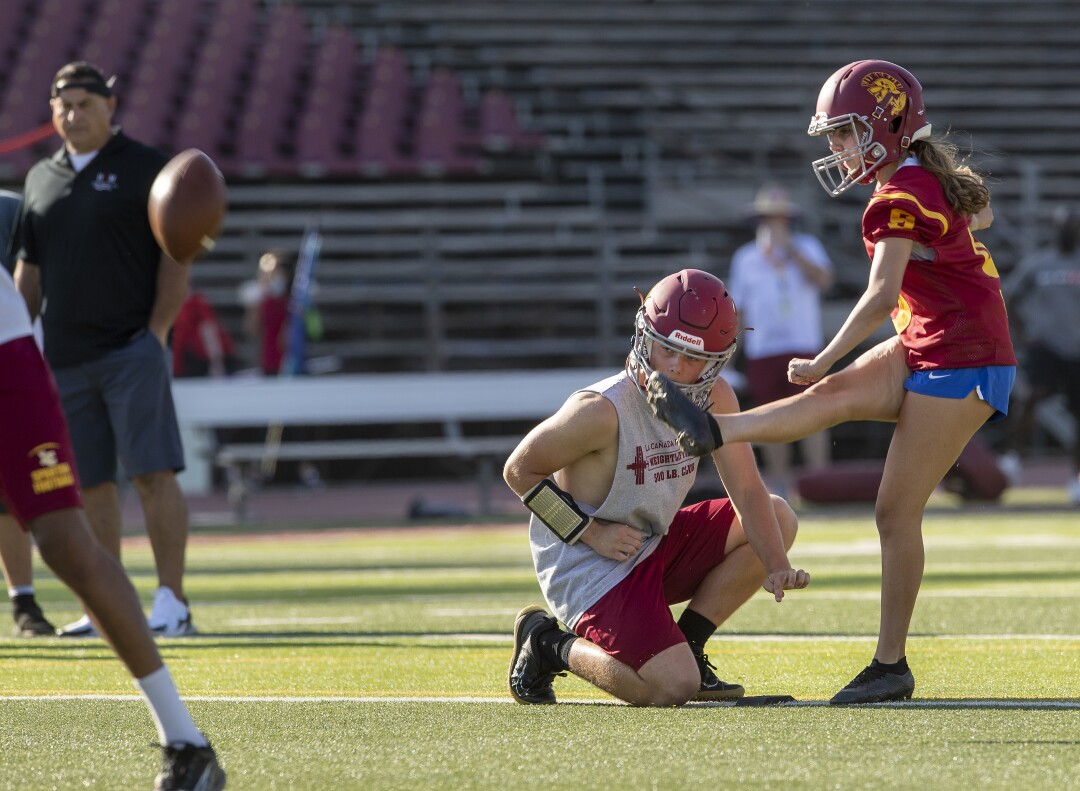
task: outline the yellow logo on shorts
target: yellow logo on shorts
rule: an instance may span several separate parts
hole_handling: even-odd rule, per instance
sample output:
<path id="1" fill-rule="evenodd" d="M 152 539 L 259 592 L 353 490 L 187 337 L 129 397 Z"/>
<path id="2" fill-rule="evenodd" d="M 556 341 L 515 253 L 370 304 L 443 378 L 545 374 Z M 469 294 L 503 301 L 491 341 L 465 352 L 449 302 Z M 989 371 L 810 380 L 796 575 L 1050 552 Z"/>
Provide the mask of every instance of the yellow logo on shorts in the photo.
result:
<path id="1" fill-rule="evenodd" d="M 74 475 L 68 463 L 59 461 L 57 450 L 61 447 L 58 443 L 45 443 L 36 447 L 29 452 L 27 456 L 36 456 L 40 468 L 31 472 L 32 489 L 35 494 L 42 494 L 59 489 L 76 485 Z"/>

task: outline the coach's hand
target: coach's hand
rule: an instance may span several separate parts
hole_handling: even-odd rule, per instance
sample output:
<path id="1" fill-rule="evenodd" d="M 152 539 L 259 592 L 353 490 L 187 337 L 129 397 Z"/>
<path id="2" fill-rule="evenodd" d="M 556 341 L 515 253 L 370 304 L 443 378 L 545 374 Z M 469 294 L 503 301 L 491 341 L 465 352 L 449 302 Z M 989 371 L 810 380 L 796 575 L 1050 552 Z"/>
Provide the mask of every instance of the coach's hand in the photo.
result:
<path id="1" fill-rule="evenodd" d="M 601 556 L 621 562 L 625 562 L 635 556 L 640 549 L 643 541 L 642 534 L 639 530 L 623 524 L 594 519 L 581 535 L 580 542 L 585 543 Z"/>
<path id="2" fill-rule="evenodd" d="M 807 587 L 810 583 L 810 574 L 802 569 L 797 570 L 789 568 L 788 569 L 771 572 L 766 579 L 763 586 L 766 590 L 774 595 L 776 602 L 781 602 L 784 597 L 784 590 L 802 589 Z"/>

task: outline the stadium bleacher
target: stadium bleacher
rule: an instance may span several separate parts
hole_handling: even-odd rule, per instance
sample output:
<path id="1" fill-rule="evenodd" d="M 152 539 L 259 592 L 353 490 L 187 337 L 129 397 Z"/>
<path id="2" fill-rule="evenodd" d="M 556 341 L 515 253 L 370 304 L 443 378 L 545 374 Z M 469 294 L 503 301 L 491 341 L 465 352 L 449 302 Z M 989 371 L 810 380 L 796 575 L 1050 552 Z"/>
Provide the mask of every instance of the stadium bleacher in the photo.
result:
<path id="1" fill-rule="evenodd" d="M 246 70 L 251 61 L 257 35 L 256 23 L 260 20 L 257 0 L 236 0 L 215 6 L 205 34 L 197 39 L 201 44 L 195 53 L 195 71 L 182 94 L 186 94 L 186 101 L 178 119 L 175 132 L 168 142 L 155 141 L 166 150 L 177 150 L 192 147 L 201 149 L 214 159 L 225 172 L 233 173 L 235 164 L 236 136 L 228 123 L 241 113 L 250 85 L 250 75 Z M 283 101 L 288 101 L 287 88 L 282 86 Z"/>
<path id="2" fill-rule="evenodd" d="M 289 5 L 279 5 L 269 11 L 262 36 L 258 40 L 252 72 L 246 92 L 246 99 L 234 140 L 233 153 L 237 172 L 269 175 L 294 173 L 297 169 L 296 158 L 288 147 L 289 133 L 295 131 L 290 123 L 296 114 L 296 96 L 302 87 L 302 73 L 307 55 L 307 19 L 302 9 Z"/>
<path id="3" fill-rule="evenodd" d="M 181 105 L 181 93 L 187 82 L 192 61 L 189 54 L 195 46 L 196 36 L 201 35 L 202 20 L 196 3 L 162 3 L 153 17 L 136 70 L 132 70 L 128 79 L 116 89 L 124 94 L 120 118 L 125 131 L 138 139 L 159 142 L 166 140 L 169 124 L 175 121 L 176 108 Z"/>
<path id="4" fill-rule="evenodd" d="M 903 41 L 881 41 L 881 14 L 853 1 L 718 3 L 703 0 L 493 1 L 436 2 L 223 0 L 6 0 L 11 22 L 0 29 L 0 53 L 14 67 L 0 76 L 0 142 L 48 122 L 44 92 L 55 69 L 65 60 L 87 56 L 117 74 L 121 121 L 128 131 L 171 152 L 195 145 L 212 155 L 230 179 L 230 212 L 218 249 L 195 269 L 194 284 L 208 293 L 231 330 L 239 334 L 238 283 L 252 275 L 258 255 L 269 248 L 295 249 L 309 219 L 320 221 L 325 237 L 318 300 L 327 332 L 313 351 L 342 356 L 347 370 L 450 369 L 504 365 L 515 350 L 531 365 L 609 364 L 624 351 L 634 285 L 644 288 L 674 266 L 697 265 L 724 275 L 734 247 L 748 236 L 744 210 L 762 180 L 782 180 L 806 208 L 806 225 L 825 239 L 841 271 L 834 297 L 849 297 L 866 275 L 856 221 L 864 196 L 828 200 L 806 166 L 821 148 L 804 134 L 810 106 L 825 75 L 848 60 L 871 55 L 902 62 L 924 81 L 932 120 L 969 136 L 979 160 L 994 176 L 996 223 L 986 237 L 1004 271 L 1038 241 L 1047 207 L 1078 194 L 1080 93 L 1074 86 L 1080 5 L 1063 0 L 1017 4 L 1000 0 L 907 4 L 905 15 L 927 21 Z M 0 155 L 0 185 L 17 188 L 28 165 L 55 146 L 55 138 L 30 150 Z M 387 350 L 387 338 L 408 338 L 408 357 Z"/>
<path id="5" fill-rule="evenodd" d="M 300 175 L 315 178 L 348 172 L 348 165 L 344 144 L 348 129 L 350 108 L 345 98 L 350 95 L 351 87 L 358 78 L 358 63 L 355 40 L 350 30 L 341 26 L 327 28 L 315 54 L 309 89 L 306 93 L 300 119 L 294 154 Z"/>

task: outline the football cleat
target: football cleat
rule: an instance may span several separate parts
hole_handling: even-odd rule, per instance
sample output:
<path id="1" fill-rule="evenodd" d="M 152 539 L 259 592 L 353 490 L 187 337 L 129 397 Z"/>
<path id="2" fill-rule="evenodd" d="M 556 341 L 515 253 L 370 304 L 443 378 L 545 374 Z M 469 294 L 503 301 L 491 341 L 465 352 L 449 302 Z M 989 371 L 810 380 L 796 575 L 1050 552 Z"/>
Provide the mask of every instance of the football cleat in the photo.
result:
<path id="1" fill-rule="evenodd" d="M 871 663 L 862 671 L 843 689 L 830 700 L 831 705 L 840 705 L 876 703 L 911 699 L 915 686 L 913 675 L 910 670 L 902 674 L 890 673 Z"/>
<path id="2" fill-rule="evenodd" d="M 719 679 L 713 671 L 716 667 L 709 660 L 707 654 L 694 652 L 694 656 L 697 662 L 701 677 L 701 686 L 699 691 L 692 700 L 699 701 L 732 700 L 742 698 L 746 692 L 741 685 L 725 683 Z"/>
<path id="3" fill-rule="evenodd" d="M 1080 505 L 1080 478 L 1073 477 L 1067 485 L 1067 491 L 1071 505 Z"/>
<path id="4" fill-rule="evenodd" d="M 97 637 L 98 633 L 94 625 L 90 619 L 89 615 L 84 614 L 81 618 L 56 630 L 56 636 L 72 638 L 84 638 Z"/>
<path id="5" fill-rule="evenodd" d="M 18 637 L 51 636 L 56 635 L 56 629 L 45 617 L 33 594 L 23 594 L 12 598 L 14 625 L 13 634 Z"/>
<path id="6" fill-rule="evenodd" d="M 170 588 L 162 586 L 156 590 L 150 615 L 148 619 L 148 624 L 152 633 L 159 636 L 176 637 L 194 635 L 197 631 L 194 626 L 188 606 L 176 596 Z"/>
<path id="7" fill-rule="evenodd" d="M 155 781 L 155 791 L 221 791 L 225 786 L 226 776 L 217 759 L 215 751 L 208 743 L 205 747 L 188 744 L 175 744 L 162 746 L 162 769 Z"/>
<path id="8" fill-rule="evenodd" d="M 557 701 L 552 684 L 555 677 L 562 674 L 545 665 L 538 654 L 536 639 L 538 634 L 552 628 L 559 629 L 557 621 L 539 606 L 529 606 L 520 611 L 515 621 L 514 636 L 514 647 L 510 663 L 508 681 L 511 694 L 519 704 L 552 704 Z"/>
<path id="9" fill-rule="evenodd" d="M 1016 452 L 1008 452 L 998 458 L 997 463 L 1000 470 L 1004 475 L 1010 486 L 1019 487 L 1023 482 L 1023 470 L 1022 461 Z"/>

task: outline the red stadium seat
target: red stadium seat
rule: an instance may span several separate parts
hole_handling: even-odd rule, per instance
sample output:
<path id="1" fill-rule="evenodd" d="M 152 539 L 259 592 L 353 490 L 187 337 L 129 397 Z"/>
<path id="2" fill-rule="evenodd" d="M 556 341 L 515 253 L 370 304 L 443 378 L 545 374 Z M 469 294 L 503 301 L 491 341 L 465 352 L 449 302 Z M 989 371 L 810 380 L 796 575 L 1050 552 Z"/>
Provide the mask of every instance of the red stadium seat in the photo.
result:
<path id="1" fill-rule="evenodd" d="M 406 125 L 410 84 L 409 68 L 405 57 L 396 47 L 384 46 L 379 49 L 371 66 L 367 94 L 358 124 L 356 142 L 357 160 L 362 173 L 378 176 L 415 171 L 415 166 L 402 152 L 401 144 Z"/>
<path id="2" fill-rule="evenodd" d="M 167 150 L 173 150 L 172 140 L 168 133 L 168 122 L 187 97 L 187 86 L 181 84 L 187 56 L 193 46 L 201 11 L 196 3 L 156 3 L 157 13 L 141 51 L 129 86 L 120 86 L 119 116 L 126 131 L 134 137 Z"/>
<path id="3" fill-rule="evenodd" d="M 0 27 L 0 57 L 5 64 L 13 63 L 19 55 L 22 43 L 19 39 L 20 34 L 30 23 L 36 9 L 39 4 L 36 0 L 4 0 L 4 20 Z M 3 97 L 2 87 L 10 76 L 10 72 L 0 74 L 0 101 Z"/>
<path id="4" fill-rule="evenodd" d="M 458 78 L 448 69 L 438 69 L 433 72 L 424 89 L 417 129 L 415 146 L 416 156 L 422 173 L 435 176 L 451 173 L 475 172 L 479 170 L 479 160 L 460 153 L 465 137 L 464 115 L 465 107 Z"/>
<path id="5" fill-rule="evenodd" d="M 117 87 L 118 92 L 124 88 L 122 80 L 129 75 L 130 58 L 137 43 L 136 34 L 146 15 L 159 5 L 127 0 L 103 0 L 96 12 L 80 57 L 98 66 L 106 76 L 117 75 L 121 82 Z"/>
<path id="6" fill-rule="evenodd" d="M 295 162 L 283 154 L 284 134 L 289 117 L 295 113 L 294 98 L 301 73 L 307 40 L 306 14 L 296 6 L 279 5 L 270 12 L 255 61 L 251 84 L 244 97 L 245 103 L 236 136 L 236 162 L 242 173 L 288 174 L 295 171 Z"/>
<path id="7" fill-rule="evenodd" d="M 480 143 L 486 149 L 492 151 L 521 150 L 532 150 L 543 146 L 544 135 L 528 132 L 521 126 L 511 97 L 503 89 L 494 88 L 486 91 L 481 99 L 479 111 L 480 122 L 479 127 Z"/>
<path id="8" fill-rule="evenodd" d="M 343 27 L 330 27 L 317 47 L 317 52 L 312 76 L 304 96 L 305 102 L 299 124 L 295 147 L 298 167 L 301 172 L 308 175 L 337 174 L 348 172 L 356 166 L 341 152 L 348 120 L 349 99 L 357 72 L 357 53 L 351 32 Z"/>
<path id="9" fill-rule="evenodd" d="M 80 28 L 90 0 L 44 0 L 19 51 L 19 57 L 15 59 L 0 112 L 0 139 L 11 137 L 27 131 L 49 120 L 49 81 L 60 67 L 71 60 L 80 34 Z"/>
<path id="10" fill-rule="evenodd" d="M 235 172 L 232 150 L 227 147 L 227 124 L 235 112 L 244 64 L 250 56 L 258 13 L 257 0 L 229 0 L 220 4 L 209 28 L 209 37 L 195 56 L 197 66 L 185 108 L 178 122 L 174 145 L 178 149 L 193 147 L 203 150 L 227 173 Z"/>

